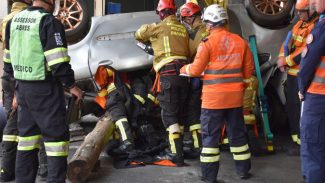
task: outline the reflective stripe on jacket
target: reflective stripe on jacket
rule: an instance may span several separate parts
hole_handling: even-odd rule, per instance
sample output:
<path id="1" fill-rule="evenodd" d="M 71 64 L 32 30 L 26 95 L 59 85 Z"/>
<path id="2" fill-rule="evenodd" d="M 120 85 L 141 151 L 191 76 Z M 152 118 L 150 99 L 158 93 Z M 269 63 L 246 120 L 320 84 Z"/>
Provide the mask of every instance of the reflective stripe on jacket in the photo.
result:
<path id="1" fill-rule="evenodd" d="M 194 61 L 193 63 L 185 66 L 181 69 L 181 73 L 186 73 L 192 76 L 200 76 L 204 70 L 204 74 L 202 78 L 203 82 L 202 99 L 202 108 L 211 109 L 216 109 L 235 108 L 243 105 L 244 85 L 244 79 L 250 78 L 254 68 L 253 63 L 252 54 L 246 42 L 237 35 L 229 32 L 224 28 L 217 28 L 210 31 L 210 35 L 200 44 Z"/>
<path id="2" fill-rule="evenodd" d="M 186 60 L 189 54 L 188 45 L 188 34 L 186 29 L 183 25 L 179 23 L 175 15 L 170 15 L 159 23 L 157 23 L 142 25 L 139 30 L 136 31 L 135 36 L 136 39 L 142 42 L 146 42 L 150 41 L 154 52 L 154 60 L 153 65 L 156 72 L 157 72 L 166 64 L 171 62 L 175 60 L 175 59 Z"/>
<path id="3" fill-rule="evenodd" d="M 281 46 L 279 57 L 283 56 L 285 57 L 286 65 L 289 66 L 288 74 L 290 75 L 297 76 L 297 74 L 299 70 L 299 66 L 301 58 L 301 53 L 303 49 L 306 45 L 306 39 L 309 34 L 315 26 L 315 22 L 317 22 L 319 17 L 317 15 L 315 18 L 308 22 L 303 22 L 305 21 L 300 20 L 296 23 L 292 30 L 292 36 L 290 44 L 288 45 L 288 49 L 290 53 L 288 56 L 284 55 L 284 45 Z"/>
<path id="4" fill-rule="evenodd" d="M 325 56 L 322 56 L 321 59 L 321 61 L 319 65 L 316 70 L 315 75 L 313 79 L 311 84 L 308 89 L 307 92 L 316 94 L 320 94 L 325 95 Z"/>

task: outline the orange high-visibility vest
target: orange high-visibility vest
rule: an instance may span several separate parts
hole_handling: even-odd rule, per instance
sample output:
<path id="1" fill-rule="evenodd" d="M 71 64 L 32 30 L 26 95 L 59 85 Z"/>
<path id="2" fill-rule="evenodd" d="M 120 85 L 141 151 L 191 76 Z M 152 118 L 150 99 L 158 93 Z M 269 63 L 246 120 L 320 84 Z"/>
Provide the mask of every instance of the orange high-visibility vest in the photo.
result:
<path id="1" fill-rule="evenodd" d="M 288 74 L 296 77 L 299 70 L 299 61 L 297 64 L 294 58 L 299 56 L 303 50 L 303 49 L 306 45 L 306 39 L 314 27 L 315 26 L 315 22 L 318 21 L 318 16 L 312 20 L 308 22 L 303 22 L 305 21 L 300 20 L 296 23 L 292 30 L 292 40 L 289 49 L 294 50 L 289 54 L 291 55 L 286 56 L 286 63 L 289 67 Z M 284 49 L 283 45 L 282 45 L 279 56 L 284 56 Z"/>

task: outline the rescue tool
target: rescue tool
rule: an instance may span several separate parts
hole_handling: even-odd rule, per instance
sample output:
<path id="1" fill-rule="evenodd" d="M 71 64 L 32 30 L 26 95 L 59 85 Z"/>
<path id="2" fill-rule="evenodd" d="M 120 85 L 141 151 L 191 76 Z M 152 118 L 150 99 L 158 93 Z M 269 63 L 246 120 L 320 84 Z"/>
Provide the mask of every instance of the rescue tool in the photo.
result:
<path id="1" fill-rule="evenodd" d="M 268 109 L 267 98 L 264 92 L 263 83 L 260 68 L 258 56 L 257 52 L 257 48 L 256 39 L 255 35 L 251 35 L 250 37 L 249 35 L 249 41 L 250 47 L 254 57 L 254 62 L 255 66 L 256 76 L 258 80 L 259 86 L 258 98 L 259 102 L 259 106 L 262 118 L 263 124 L 264 134 L 267 147 L 267 151 L 272 152 L 274 151 L 273 141 L 273 137 L 274 137 L 270 129 L 269 124 L 268 113 Z"/>

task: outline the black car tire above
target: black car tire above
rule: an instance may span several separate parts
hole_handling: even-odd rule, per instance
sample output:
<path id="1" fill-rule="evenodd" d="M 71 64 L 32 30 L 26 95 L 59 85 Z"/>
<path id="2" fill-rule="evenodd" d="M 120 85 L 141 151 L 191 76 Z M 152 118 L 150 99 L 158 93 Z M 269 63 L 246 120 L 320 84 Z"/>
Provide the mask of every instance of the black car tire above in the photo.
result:
<path id="1" fill-rule="evenodd" d="M 245 5 L 248 12 L 248 13 L 254 21 L 256 23 L 264 27 L 273 28 L 289 24 L 290 21 L 292 16 L 292 12 L 294 4 L 294 0 L 282 0 L 284 1 L 278 0 L 274 0 L 274 1 L 271 8 L 271 6 L 266 7 L 264 3 L 268 2 L 266 1 L 268 0 L 245 0 Z M 276 9 L 280 6 L 275 4 L 277 3 L 275 2 L 281 2 L 285 3 L 282 10 Z M 265 10 L 264 13 L 261 9 Z"/>
<path id="2" fill-rule="evenodd" d="M 60 9 L 58 17 L 63 24 L 65 28 L 67 41 L 72 42 L 77 41 L 82 38 L 83 38 L 85 34 L 89 29 L 89 24 L 91 15 L 90 14 L 89 7 L 92 0 L 60 0 Z"/>

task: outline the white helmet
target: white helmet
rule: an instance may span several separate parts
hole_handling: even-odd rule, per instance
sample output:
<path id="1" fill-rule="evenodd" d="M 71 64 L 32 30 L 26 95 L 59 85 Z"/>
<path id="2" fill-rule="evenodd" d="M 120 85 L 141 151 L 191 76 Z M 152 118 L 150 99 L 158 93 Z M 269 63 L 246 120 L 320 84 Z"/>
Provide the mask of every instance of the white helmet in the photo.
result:
<path id="1" fill-rule="evenodd" d="M 205 10 L 202 19 L 205 22 L 210 22 L 214 24 L 217 24 L 222 22 L 223 21 L 228 20 L 228 16 L 226 10 L 221 6 L 217 4 L 215 4 L 208 6 Z"/>

